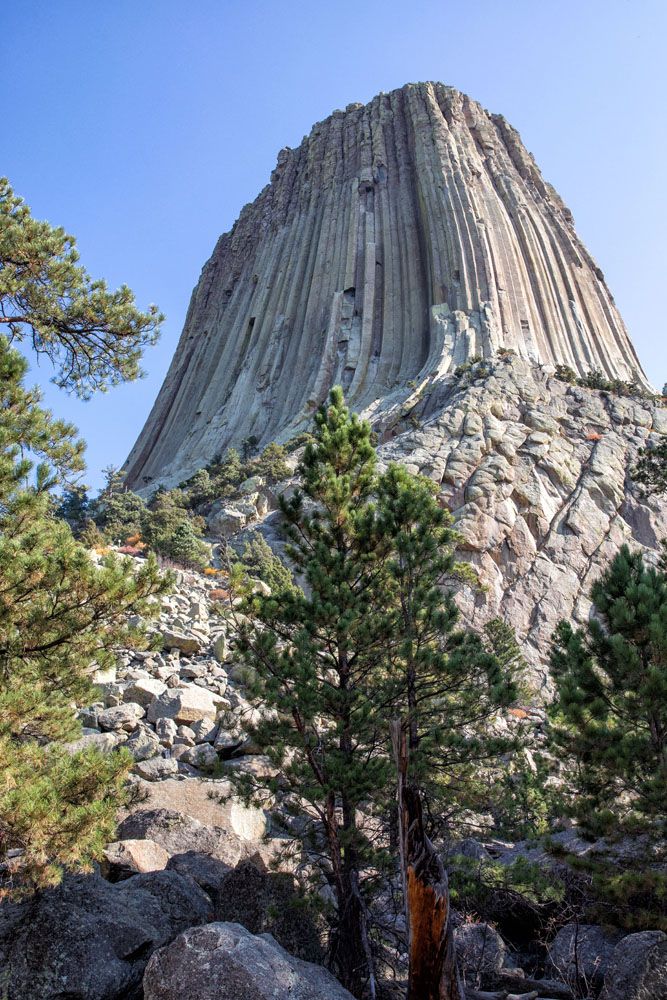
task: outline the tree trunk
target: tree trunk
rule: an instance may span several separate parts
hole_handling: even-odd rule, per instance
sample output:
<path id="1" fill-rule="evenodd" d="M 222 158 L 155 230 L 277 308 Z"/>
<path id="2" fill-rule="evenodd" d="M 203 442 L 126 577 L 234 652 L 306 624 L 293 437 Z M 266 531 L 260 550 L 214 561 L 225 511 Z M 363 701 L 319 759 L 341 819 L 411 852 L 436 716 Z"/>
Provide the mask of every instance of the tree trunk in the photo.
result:
<path id="1" fill-rule="evenodd" d="M 392 722 L 392 740 L 397 768 L 398 788 L 399 842 L 408 938 L 409 966 L 407 1000 L 464 1000 L 465 996 L 457 968 L 451 920 L 447 874 L 442 863 L 424 830 L 421 801 L 418 789 L 410 784 L 408 774 L 409 757 L 405 732 L 400 719 Z"/>

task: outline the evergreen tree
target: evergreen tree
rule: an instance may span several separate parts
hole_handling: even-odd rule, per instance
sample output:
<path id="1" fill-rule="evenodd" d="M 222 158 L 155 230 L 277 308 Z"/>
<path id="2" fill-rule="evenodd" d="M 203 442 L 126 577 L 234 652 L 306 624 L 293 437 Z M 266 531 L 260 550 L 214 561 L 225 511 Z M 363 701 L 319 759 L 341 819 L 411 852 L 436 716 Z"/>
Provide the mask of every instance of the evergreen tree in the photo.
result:
<path id="1" fill-rule="evenodd" d="M 36 353 L 48 357 L 55 369 L 54 382 L 86 399 L 95 391 L 137 378 L 141 374 L 139 363 L 143 348 L 156 342 L 162 317 L 154 305 L 144 314 L 135 307 L 133 293 L 125 286 L 111 293 L 103 281 L 93 281 L 80 264 L 74 239 L 62 229 L 34 219 L 22 199 L 16 196 L 6 179 L 0 179 L 0 323 L 12 341 L 28 339 Z"/>
<path id="2" fill-rule="evenodd" d="M 116 490 L 107 493 L 104 489 L 94 504 L 95 514 L 95 522 L 101 529 L 107 541 L 113 544 L 124 543 L 128 537 L 143 534 L 148 516 L 148 511 L 145 502 L 138 494 L 128 490 L 124 491 Z"/>
<path id="3" fill-rule="evenodd" d="M 193 516 L 184 508 L 185 496 L 181 490 L 158 490 L 152 498 L 149 510 L 144 514 L 141 531 L 143 539 L 156 553 L 192 567 L 201 567 L 207 564 L 210 558 L 209 549 L 201 540 L 204 523 L 202 518 Z"/>
<path id="4" fill-rule="evenodd" d="M 56 420 L 39 405 L 39 393 L 21 385 L 27 368 L 25 360 L 0 337 L 0 764 L 3 776 L 0 797 L 0 893 L 54 884 L 63 868 L 87 866 L 112 836 L 122 783 L 132 761 L 124 754 L 105 755 L 89 750 L 71 753 L 61 745 L 81 733 L 72 705 L 93 701 L 90 670 L 113 663 L 116 645 L 142 645 L 143 632 L 126 624 L 127 614 L 150 616 L 154 610 L 150 600 L 168 585 L 159 578 L 154 562 L 148 562 L 135 574 L 123 562 L 108 556 L 99 569 L 74 539 L 66 522 L 54 516 L 52 490 L 68 483 L 82 468 L 82 445 L 74 437 L 73 427 Z M 7 851 L 19 851 L 18 859 L 8 862 Z M 40 460 L 33 470 L 27 454 Z"/>
<path id="5" fill-rule="evenodd" d="M 63 491 L 60 502 L 56 509 L 56 515 L 66 521 L 77 538 L 89 519 L 89 512 L 90 504 L 86 488 L 81 486 L 74 486 Z"/>
<path id="6" fill-rule="evenodd" d="M 253 739 L 281 770 L 281 779 L 268 784 L 277 792 L 286 783 L 300 809 L 305 802 L 315 825 L 300 824 L 301 835 L 309 846 L 319 844 L 325 856 L 324 873 L 337 901 L 332 946 L 333 963 L 343 984 L 356 995 L 375 990 L 367 892 L 386 858 L 376 834 L 395 794 L 395 773 L 390 750 L 390 721 L 401 716 L 414 749 L 413 782 L 440 806 L 460 793 L 460 786 L 479 760 L 487 760 L 505 746 L 485 730 L 494 712 L 512 696 L 512 687 L 501 678 L 497 663 L 477 637 L 458 628 L 455 604 L 440 586 L 459 570 L 453 555 L 454 536 L 448 514 L 438 506 L 431 484 L 394 466 L 378 477 L 370 427 L 346 409 L 341 389 L 333 389 L 328 404 L 317 411 L 315 433 L 297 470 L 303 489 L 281 505 L 290 542 L 288 553 L 304 589 L 277 590 L 269 597 L 255 595 L 246 599 L 244 609 L 256 624 L 242 626 L 240 648 L 250 667 L 250 692 L 274 710 L 250 731 Z M 241 779 L 247 790 L 253 778 Z"/>
<path id="7" fill-rule="evenodd" d="M 667 493 L 667 436 L 663 436 L 661 440 L 653 447 L 645 447 L 640 450 L 637 464 L 631 471 L 632 478 L 640 486 L 643 497 L 647 497 L 654 494 Z"/>
<path id="8" fill-rule="evenodd" d="M 509 657 L 502 666 L 498 658 L 486 649 L 479 635 L 459 626 L 460 614 L 448 585 L 461 572 L 455 557 L 456 534 L 450 513 L 438 504 L 435 485 L 429 480 L 409 474 L 404 468 L 392 464 L 377 482 L 379 532 L 392 552 L 387 567 L 395 617 L 391 630 L 396 639 L 387 650 L 391 680 L 396 686 L 393 697 L 407 731 L 407 748 L 410 764 L 409 781 L 423 797 L 431 815 L 450 822 L 454 811 L 478 806 L 474 796 L 486 790 L 476 777 L 482 767 L 515 747 L 514 741 L 494 735 L 493 722 L 499 711 L 517 698 Z"/>
<path id="9" fill-rule="evenodd" d="M 568 622 L 561 622 L 556 630 L 551 659 L 559 696 L 554 708 L 561 725 L 556 735 L 577 763 L 580 794 L 573 805 L 585 827 L 596 833 L 636 827 L 657 834 L 665 832 L 667 817 L 667 573 L 645 565 L 640 553 L 631 553 L 625 545 L 590 591 L 596 614 L 583 629 L 574 630 Z"/>

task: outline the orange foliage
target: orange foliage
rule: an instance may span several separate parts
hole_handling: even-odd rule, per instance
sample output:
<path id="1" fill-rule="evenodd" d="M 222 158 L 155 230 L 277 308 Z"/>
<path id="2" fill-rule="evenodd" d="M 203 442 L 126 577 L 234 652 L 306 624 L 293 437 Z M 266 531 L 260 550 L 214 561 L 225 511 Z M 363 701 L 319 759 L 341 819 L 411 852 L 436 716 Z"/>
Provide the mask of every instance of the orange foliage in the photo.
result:
<path id="1" fill-rule="evenodd" d="M 203 571 L 204 575 L 211 577 L 215 576 L 220 575 L 222 571 L 213 567 L 206 567 Z"/>
<path id="2" fill-rule="evenodd" d="M 528 712 L 521 708 L 511 708 L 507 711 L 514 717 L 520 719 L 524 719 L 528 718 Z"/>
<path id="3" fill-rule="evenodd" d="M 591 432 L 586 435 L 586 441 L 594 441 L 592 442 L 598 441 L 602 439 L 602 434 L 595 432 Z"/>
<path id="4" fill-rule="evenodd" d="M 229 591 L 221 588 L 217 588 L 212 590 L 211 590 L 209 595 L 211 600 L 216 601 L 228 600 L 230 596 Z"/>

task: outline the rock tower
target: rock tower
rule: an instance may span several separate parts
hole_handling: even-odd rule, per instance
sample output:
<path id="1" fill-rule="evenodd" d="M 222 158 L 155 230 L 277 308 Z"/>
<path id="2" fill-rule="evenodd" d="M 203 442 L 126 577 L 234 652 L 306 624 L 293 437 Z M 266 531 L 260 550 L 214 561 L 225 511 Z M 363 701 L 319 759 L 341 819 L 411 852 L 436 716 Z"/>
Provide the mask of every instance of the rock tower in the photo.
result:
<path id="1" fill-rule="evenodd" d="M 625 541 L 654 557 L 667 531 L 667 510 L 659 499 L 642 500 L 628 474 L 641 446 L 667 432 L 667 412 L 641 390 L 649 387 L 602 273 L 576 235 L 571 215 L 508 123 L 459 92 L 437 83 L 413 84 L 336 113 L 317 125 L 296 150 L 282 150 L 269 184 L 218 243 L 194 291 L 182 336 L 160 394 L 126 465 L 129 484 L 137 490 L 178 483 L 227 449 L 253 437 L 258 445 L 287 440 L 310 425 L 312 412 L 334 384 L 343 384 L 349 403 L 374 422 L 383 461 L 396 460 L 433 479 L 455 515 L 469 561 L 477 568 L 484 590 L 461 590 L 459 600 L 468 622 L 479 625 L 498 614 L 514 625 L 539 685 L 548 684 L 547 655 L 553 629 L 560 616 L 582 621 L 590 613 L 589 585 Z M 581 375 L 598 368 L 607 378 L 636 382 L 639 391 L 628 397 L 566 383 L 554 376 L 559 363 Z M 271 539 L 272 522 L 258 516 L 256 525 Z"/>
<path id="2" fill-rule="evenodd" d="M 342 384 L 353 407 L 378 412 L 408 396 L 414 383 L 436 383 L 471 356 L 493 357 L 499 347 L 512 348 L 520 358 L 545 364 L 567 363 L 580 374 L 596 367 L 612 378 L 646 380 L 602 273 L 576 235 L 571 214 L 541 174 L 513 127 L 458 91 L 438 83 L 422 83 L 377 96 L 367 105 L 352 105 L 317 124 L 297 149 L 282 149 L 269 185 L 241 213 L 231 232 L 221 236 L 193 294 L 181 339 L 159 396 L 127 463 L 128 481 L 136 487 L 181 479 L 230 446 L 252 436 L 260 443 L 285 439 L 300 429 L 334 383 Z"/>

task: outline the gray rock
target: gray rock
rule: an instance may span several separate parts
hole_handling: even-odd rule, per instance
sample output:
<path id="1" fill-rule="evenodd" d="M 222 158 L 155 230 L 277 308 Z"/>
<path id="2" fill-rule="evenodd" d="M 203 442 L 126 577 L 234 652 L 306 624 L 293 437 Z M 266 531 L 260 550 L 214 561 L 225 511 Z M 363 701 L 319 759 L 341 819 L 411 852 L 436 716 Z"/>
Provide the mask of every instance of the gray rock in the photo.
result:
<path id="1" fill-rule="evenodd" d="M 605 978 L 604 988 L 600 1000 L 667 1000 L 667 935 L 660 931 L 644 931 L 626 936 L 617 946 L 611 958 Z"/>
<path id="2" fill-rule="evenodd" d="M 454 935 L 458 962 L 465 981 L 468 985 L 483 986 L 499 972 L 505 962 L 507 951 L 504 941 L 495 929 L 485 923 L 464 923 L 455 928 Z"/>
<path id="3" fill-rule="evenodd" d="M 217 706 L 219 702 L 219 696 L 213 694 L 206 689 L 193 685 L 189 685 L 172 689 L 151 703 L 148 710 L 148 721 L 155 722 L 161 718 L 171 718 L 178 724 L 188 724 L 205 719 L 214 721 L 217 714 Z"/>
<path id="4" fill-rule="evenodd" d="M 240 854 L 238 838 L 222 828 L 211 826 L 206 826 L 200 822 L 174 810 L 162 809 L 139 810 L 126 818 L 120 825 L 117 833 L 118 839 L 151 839 L 163 846 L 170 856 L 193 851 L 211 856 L 229 864 L 236 864 Z"/>
<path id="5" fill-rule="evenodd" d="M 551 974 L 580 989 L 600 988 L 613 953 L 616 946 L 623 935 L 619 932 L 606 931 L 598 925 L 575 924 L 571 923 L 562 927 L 548 947 L 547 974 Z"/>
<path id="6" fill-rule="evenodd" d="M 145 708 L 154 700 L 166 691 L 166 686 L 161 680 L 151 677 L 137 679 L 127 687 L 124 693 L 124 700 L 135 702 Z"/>
<path id="7" fill-rule="evenodd" d="M 179 771 L 177 760 L 172 758 L 152 757 L 151 759 L 143 760 L 137 762 L 134 767 L 134 772 L 146 781 L 158 781 L 175 775 Z"/>
<path id="8" fill-rule="evenodd" d="M 137 728 L 139 720 L 145 715 L 145 710 L 141 705 L 132 702 L 108 708 L 98 714 L 98 724 L 101 729 L 106 730 L 122 730 L 126 732 L 132 732 Z"/>
<path id="9" fill-rule="evenodd" d="M 219 764 L 219 758 L 217 753 L 213 746 L 208 743 L 199 744 L 188 748 L 185 753 L 179 759 L 203 771 L 211 771 Z"/>
<path id="10" fill-rule="evenodd" d="M 155 949 L 165 945 L 186 928 L 206 922 L 212 916 L 210 900 L 194 881 L 174 871 L 161 871 L 137 875 L 117 884 L 111 884 L 97 876 L 67 877 L 58 889 L 44 891 L 30 903 L 18 905 L 5 904 L 0 910 L 0 959 L 3 969 L 3 996 L 8 1000 L 128 1000 L 137 997 L 147 960 Z"/>
<path id="11" fill-rule="evenodd" d="M 238 923 L 212 923 L 203 928 L 193 928 L 180 935 L 172 945 L 161 950 L 149 962 L 144 979 L 145 1000 L 281 1000 L 288 997 L 292 1000 L 352 1000 L 351 995 L 323 968 L 291 956 L 270 935 L 254 936 Z"/>

